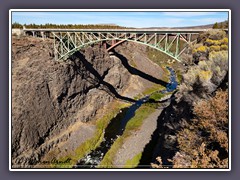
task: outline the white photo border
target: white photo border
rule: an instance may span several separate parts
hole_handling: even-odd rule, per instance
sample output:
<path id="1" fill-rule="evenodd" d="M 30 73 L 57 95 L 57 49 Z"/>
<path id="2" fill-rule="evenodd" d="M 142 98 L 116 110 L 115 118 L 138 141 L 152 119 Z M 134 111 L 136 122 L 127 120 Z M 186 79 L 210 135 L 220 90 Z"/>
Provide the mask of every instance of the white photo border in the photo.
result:
<path id="1" fill-rule="evenodd" d="M 10 9 L 9 12 L 9 171 L 153 171 L 208 171 L 231 171 L 231 10 L 229 9 Z M 94 169 L 78 169 L 58 168 L 60 169 L 54 168 L 46 168 L 42 169 L 34 168 L 12 168 L 11 161 L 12 163 L 11 154 L 11 146 L 12 138 L 11 134 L 12 106 L 12 81 L 11 77 L 12 73 L 12 64 L 11 62 L 12 56 L 11 52 L 12 48 L 12 12 L 228 12 L 228 21 L 229 25 L 228 29 L 229 33 L 229 47 L 228 51 L 229 57 L 228 55 L 229 61 L 228 60 L 229 66 L 228 65 L 229 70 L 228 74 L 229 86 L 229 92 L 228 90 L 229 96 L 229 124 L 229 153 L 228 168 L 224 169 L 193 169 L 189 168 L 179 169 L 136 169 L 114 169 L 108 168 L 102 169 L 98 168 Z"/>

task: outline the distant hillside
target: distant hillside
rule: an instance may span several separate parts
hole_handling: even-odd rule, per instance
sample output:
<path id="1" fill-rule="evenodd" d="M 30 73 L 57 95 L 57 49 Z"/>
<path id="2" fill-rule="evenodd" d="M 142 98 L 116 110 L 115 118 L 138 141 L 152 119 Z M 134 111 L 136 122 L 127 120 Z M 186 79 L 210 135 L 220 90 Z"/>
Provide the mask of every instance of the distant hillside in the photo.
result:
<path id="1" fill-rule="evenodd" d="M 187 28 L 196 29 L 205 29 L 212 28 L 214 24 L 209 24 L 207 25 L 193 26 L 177 27 L 150 27 L 146 29 L 183 29 Z"/>
<path id="2" fill-rule="evenodd" d="M 198 29 L 208 29 L 212 28 L 214 24 L 209 24 L 207 25 L 194 26 L 180 27 L 181 28 L 185 28 Z M 179 28 L 179 27 L 178 26 L 178 28 Z"/>
<path id="3" fill-rule="evenodd" d="M 202 25 L 197 26 L 193 26 L 177 27 L 149 27 L 149 29 L 162 29 L 166 28 L 171 29 L 182 29 L 186 28 L 197 29 L 208 29 L 213 28 L 213 27 L 216 23 L 212 24 Z M 217 22 L 217 23 L 219 27 L 217 28 L 225 27 L 223 28 L 227 28 L 228 26 L 228 21 L 225 21 L 221 22 Z"/>

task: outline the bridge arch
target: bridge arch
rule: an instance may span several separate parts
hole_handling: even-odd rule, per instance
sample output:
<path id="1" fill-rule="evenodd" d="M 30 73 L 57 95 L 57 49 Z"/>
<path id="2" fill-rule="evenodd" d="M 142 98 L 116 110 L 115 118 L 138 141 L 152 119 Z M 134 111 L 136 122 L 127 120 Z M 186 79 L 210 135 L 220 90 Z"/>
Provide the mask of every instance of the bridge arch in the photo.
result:
<path id="1" fill-rule="evenodd" d="M 99 34 L 93 33 L 85 33 L 81 32 L 77 34 L 75 33 L 71 33 L 67 32 L 63 33 L 53 33 L 54 37 L 54 41 L 55 53 L 56 60 L 65 60 L 71 55 L 82 48 L 83 48 L 92 44 L 98 43 L 104 41 L 128 41 L 137 43 L 142 44 L 148 46 L 168 55 L 170 57 L 178 61 L 181 61 L 180 56 L 187 48 L 189 44 L 192 44 L 195 40 L 191 39 L 191 34 L 175 33 L 158 33 L 160 34 L 155 33 L 151 34 L 143 33 L 139 34 L 135 33 L 97 33 Z M 180 41 L 185 43 L 185 47 L 180 48 Z M 171 50 L 174 49 L 174 53 L 173 50 Z"/>
<path id="2" fill-rule="evenodd" d="M 104 39 L 102 40 L 97 41 L 93 41 L 83 44 L 85 45 L 81 45 L 72 49 L 68 52 L 67 52 L 59 58 L 59 60 L 61 59 L 65 60 L 70 56 L 81 49 L 91 45 L 94 44 L 96 44 L 100 42 L 107 41 L 115 40 L 126 41 L 132 42 L 140 44 L 145 45 L 152 48 L 157 50 L 163 53 L 168 55 L 170 57 L 178 61 L 182 61 L 180 60 L 176 57 L 175 57 L 173 53 L 169 52 L 167 52 L 163 49 L 152 45 L 150 44 L 146 44 L 140 41 L 135 41 L 127 39 Z"/>

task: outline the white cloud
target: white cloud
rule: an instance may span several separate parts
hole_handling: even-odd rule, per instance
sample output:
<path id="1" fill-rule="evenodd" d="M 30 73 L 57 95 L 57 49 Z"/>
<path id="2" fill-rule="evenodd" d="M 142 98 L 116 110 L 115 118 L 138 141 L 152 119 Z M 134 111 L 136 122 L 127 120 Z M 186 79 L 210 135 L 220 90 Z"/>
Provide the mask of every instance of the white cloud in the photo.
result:
<path id="1" fill-rule="evenodd" d="M 200 16 L 216 15 L 216 12 L 163 12 L 163 15 L 167 16 L 171 16 L 184 17 Z"/>
<path id="2" fill-rule="evenodd" d="M 226 20 L 228 19 L 216 18 L 201 18 L 199 19 L 192 19 L 191 22 L 193 22 L 205 24 L 209 24 L 217 22 L 221 22 Z"/>

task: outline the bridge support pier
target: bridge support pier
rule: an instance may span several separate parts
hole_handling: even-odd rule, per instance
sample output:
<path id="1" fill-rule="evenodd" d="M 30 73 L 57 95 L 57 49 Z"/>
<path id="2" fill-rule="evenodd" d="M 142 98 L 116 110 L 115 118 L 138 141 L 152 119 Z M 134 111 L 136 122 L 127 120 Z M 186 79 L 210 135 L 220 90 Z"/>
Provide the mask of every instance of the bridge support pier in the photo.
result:
<path id="1" fill-rule="evenodd" d="M 107 43 L 104 41 L 102 41 L 101 45 L 105 48 L 103 49 L 107 49 Z"/>
<path id="2" fill-rule="evenodd" d="M 111 46 L 114 46 L 112 45 L 116 44 L 116 40 L 112 40 Z"/>
<path id="3" fill-rule="evenodd" d="M 42 38 L 44 39 L 45 37 L 45 35 L 43 31 L 40 32 Z"/>

